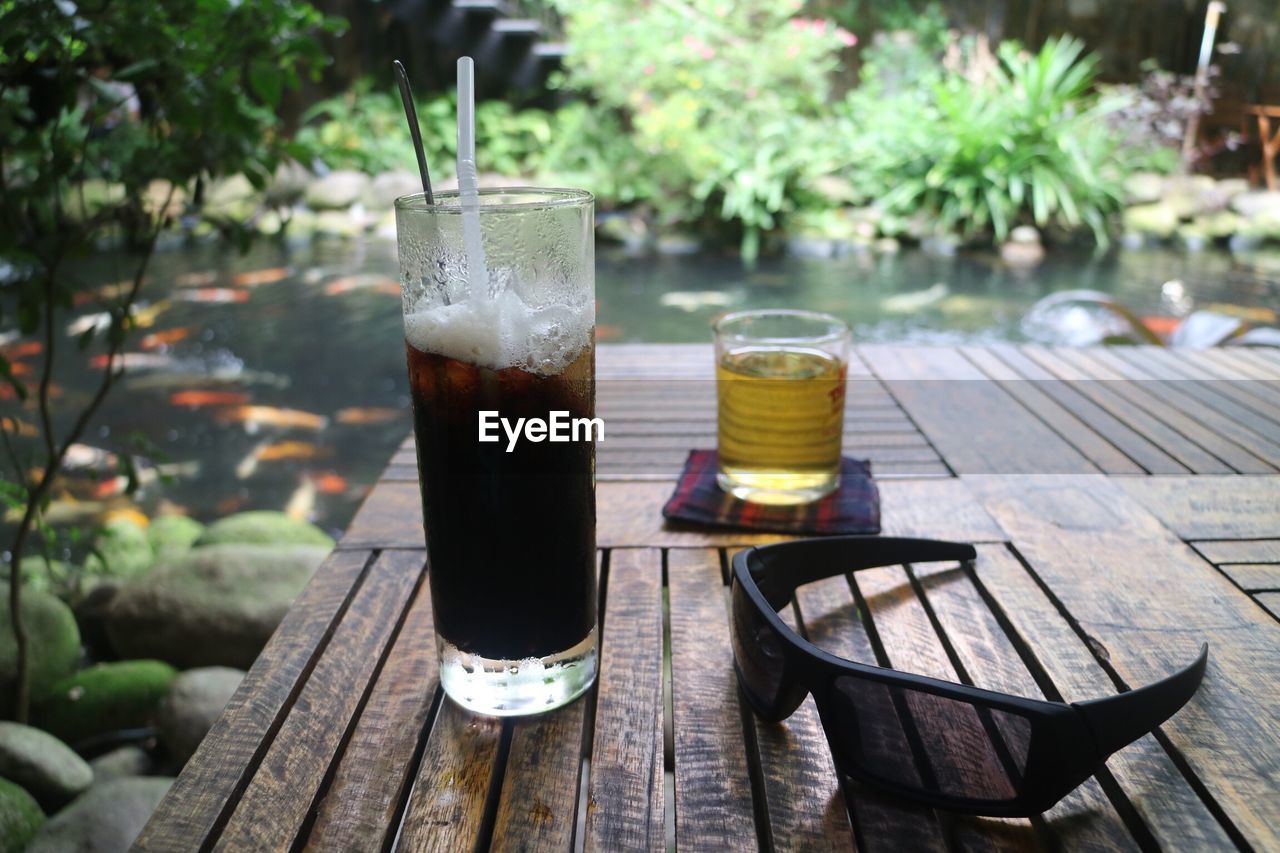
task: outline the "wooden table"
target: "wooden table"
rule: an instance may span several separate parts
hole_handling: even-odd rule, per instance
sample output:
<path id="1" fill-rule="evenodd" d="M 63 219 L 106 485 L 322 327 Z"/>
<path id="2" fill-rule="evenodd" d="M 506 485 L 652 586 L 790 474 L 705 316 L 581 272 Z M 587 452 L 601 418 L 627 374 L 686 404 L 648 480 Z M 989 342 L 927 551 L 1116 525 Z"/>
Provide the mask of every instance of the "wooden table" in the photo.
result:
<path id="1" fill-rule="evenodd" d="M 860 347 L 852 366 L 845 450 L 872 458 L 881 484 L 884 533 L 952 538 L 978 543 L 976 566 L 890 567 L 803 587 L 789 617 L 816 642 L 845 656 L 1026 695 L 1078 701 L 1147 683 L 1190 661 L 1204 639 L 1212 643 L 1209 670 L 1199 694 L 1169 723 L 1113 756 L 1105 771 L 1032 821 L 961 818 L 905 804 L 838 781 L 811 699 L 781 725 L 761 725 L 738 701 L 728 645 L 725 564 L 734 548 L 776 537 L 668 529 L 658 515 L 688 447 L 713 446 L 714 414 L 707 347 L 601 346 L 599 396 L 607 436 L 598 453 L 602 658 L 598 687 L 583 700 L 550 715 L 507 722 L 470 716 L 442 698 L 437 680 L 411 444 L 398 451 L 335 552 L 306 589 L 138 842 L 146 850 L 570 849 L 701 848 L 850 849 L 1036 848 L 1185 850 L 1280 847 L 1280 354 L 1255 350 L 1172 352 L 1150 348 L 1093 349 Z"/>

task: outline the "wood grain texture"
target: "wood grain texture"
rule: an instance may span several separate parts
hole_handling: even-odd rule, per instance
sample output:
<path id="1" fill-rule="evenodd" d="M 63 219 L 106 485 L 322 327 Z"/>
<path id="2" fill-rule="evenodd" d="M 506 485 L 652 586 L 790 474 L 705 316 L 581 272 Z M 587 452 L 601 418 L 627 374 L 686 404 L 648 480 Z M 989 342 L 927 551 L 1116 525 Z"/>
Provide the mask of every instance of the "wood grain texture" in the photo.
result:
<path id="1" fill-rule="evenodd" d="M 1187 473 L 1187 468 L 1167 454 L 1149 439 L 1099 405 L 1080 389 L 1060 379 L 1014 345 L 998 345 L 989 348 L 990 352 L 1026 379 L 1034 382 L 1036 387 L 1072 413 L 1083 423 L 1148 472 L 1162 474 Z"/>
<path id="2" fill-rule="evenodd" d="M 673 480 L 650 482 L 599 482 L 597 486 L 597 545 L 602 548 L 621 548 L 667 546 L 678 547 L 741 546 L 778 541 L 786 537 L 779 535 L 726 530 L 716 531 L 707 528 L 679 527 L 667 524 L 660 513 L 676 486 Z"/>
<path id="3" fill-rule="evenodd" d="M 262 761 L 217 842 L 214 850 L 279 849 L 291 846 L 309 814 L 321 784 L 356 713 L 367 686 L 373 678 L 386 644 L 424 570 L 421 552 L 383 552 L 370 569 L 318 662 L 270 745 Z"/>
<path id="4" fill-rule="evenodd" d="M 729 636 L 728 589 L 723 583 L 718 550 L 675 550 L 668 554 L 668 570 L 673 709 L 676 845 L 694 850 L 713 849 L 731 839 L 744 843 L 755 835 L 751 785 L 746 760 L 745 738 Z"/>
<path id="5" fill-rule="evenodd" d="M 846 780 L 845 793 L 859 850 L 873 851 L 884 850 L 942 851 L 947 849 L 947 839 L 942 822 L 934 811 L 879 792 L 875 789 Z M 796 594 L 796 604 L 800 612 L 804 635 L 819 648 L 844 658 L 874 665 L 885 664 L 876 655 L 865 627 L 862 623 L 846 576 L 842 575 L 799 587 Z M 887 733 L 899 738 L 895 748 L 905 756 L 911 747 L 901 729 Z M 867 690 L 876 690 L 876 686 L 868 685 Z"/>
<path id="6" fill-rule="evenodd" d="M 1059 378 L 1070 383 L 1072 388 L 1090 399 L 1159 447 L 1189 471 L 1202 474 L 1230 473 L 1233 469 L 1175 428 L 1149 412 L 1134 399 L 1135 395 L 1129 383 L 1104 381 L 1092 376 L 1075 363 L 1071 350 L 1026 346 L 1021 351 Z"/>
<path id="7" fill-rule="evenodd" d="M 897 669 L 954 682 L 961 680 L 903 567 L 893 566 L 855 572 L 852 582 L 861 594 L 887 658 L 887 664 Z M 1043 849 L 1045 845 L 1029 819 L 1005 819 L 944 816 L 946 830 L 963 848 L 979 850 L 1026 850 Z M 918 708 L 914 716 L 917 737 L 925 743 L 924 749 L 931 755 L 947 753 L 947 744 L 959 731 L 961 740 L 970 739 L 982 742 L 982 721 L 972 707 L 957 704 L 948 708 L 948 719 L 927 725 L 932 715 Z M 934 771 L 941 780 L 958 773 L 952 784 L 972 771 L 951 769 L 947 762 L 930 761 Z M 991 765 L 985 772 L 987 778 L 999 778 L 1003 771 Z M 989 764 L 995 761 L 989 749 L 984 758 Z M 974 760 L 984 753 L 973 751 Z M 930 743 L 938 743 L 937 749 L 931 749 Z"/>
<path id="8" fill-rule="evenodd" d="M 998 382 L 1001 388 L 1060 435 L 1106 474 L 1133 474 L 1146 473 L 1141 467 L 1044 391 L 1041 383 L 1025 379 L 986 347 L 960 347 L 959 352 L 990 378 Z"/>
<path id="9" fill-rule="evenodd" d="M 589 705 L 594 701 L 594 689 L 569 705 L 551 713 L 511 721 L 511 737 L 491 844 L 492 850 L 570 850 L 574 838 L 582 770 L 585 762 L 584 741 L 591 734 L 585 731 Z M 598 555 L 597 584 L 604 559 Z"/>
<path id="10" fill-rule="evenodd" d="M 392 823 L 412 781 L 413 759 L 438 691 L 437 657 L 428 585 L 421 584 L 348 742 L 339 759 L 331 784 L 317 806 L 315 822 L 306 843 L 307 850 L 348 850 L 377 848 L 380 840 L 393 829 Z M 416 557 L 424 563 L 425 554 Z"/>
<path id="11" fill-rule="evenodd" d="M 586 828 L 586 850 L 661 849 L 664 837 L 663 700 L 663 627 L 661 553 L 655 549 L 615 551 L 611 553 L 603 627 L 602 654 L 590 770 Z"/>
<path id="12" fill-rule="evenodd" d="M 884 535 L 936 538 L 966 541 L 1002 541 L 1006 538 L 1004 532 L 974 498 L 961 479 L 880 482 L 879 486 L 881 498 L 882 531 Z"/>
<path id="13" fill-rule="evenodd" d="M 484 819 L 484 807 L 494 778 L 503 725 L 499 719 L 471 714 L 445 697 L 442 701 L 418 768 L 397 847 L 398 851 L 437 851 L 470 850 L 476 846 Z"/>
<path id="14" fill-rule="evenodd" d="M 1280 476 L 1221 476 L 1117 478 L 1114 482 L 1171 530 L 1183 539 L 1244 539 L 1270 537 L 1280 538 Z"/>
<path id="15" fill-rule="evenodd" d="M 501 795 L 491 845 L 491 850 L 570 850 L 573 841 L 583 743 L 583 732 L 588 696 L 550 713 L 512 722 L 512 739 L 503 778 Z"/>
<path id="16" fill-rule="evenodd" d="M 1174 356 L 1152 356 L 1157 359 L 1162 358 L 1174 361 L 1173 367 L 1186 373 L 1216 379 L 1215 386 L 1230 395 L 1244 405 L 1274 420 L 1280 419 L 1280 383 L 1267 378 L 1247 361 L 1233 353 L 1225 353 L 1215 350 L 1181 352 Z"/>
<path id="17" fill-rule="evenodd" d="M 853 847 L 853 832 L 841 785 L 813 699 L 805 699 L 793 715 L 778 723 L 765 723 L 753 717 L 763 789 L 773 847 L 778 850 L 846 851 Z"/>
<path id="18" fill-rule="evenodd" d="M 665 522 L 661 514 L 662 507 L 671 495 L 676 483 L 670 480 L 650 482 L 600 482 L 597 488 L 597 544 L 603 548 L 652 547 L 722 547 L 735 548 L 784 540 L 784 535 L 675 525 Z M 877 483 L 880 492 L 882 530 L 885 535 L 937 537 L 973 541 L 1004 541 L 1006 535 L 973 497 L 961 480 L 953 478 L 921 480 L 882 480 Z"/>
<path id="19" fill-rule="evenodd" d="M 236 803 L 250 774 L 256 769 L 256 756 L 286 712 L 299 680 L 306 679 L 316 653 L 324 647 L 330 628 L 359 581 L 371 556 L 369 552 L 333 553 L 320 568 L 294 604 L 228 704 L 134 843 L 137 850 L 171 851 L 189 849 L 212 835 L 224 812 Z"/>
<path id="20" fill-rule="evenodd" d="M 1090 354 L 1121 370 L 1127 367 L 1130 375 L 1143 376 L 1161 380 L 1161 390 L 1170 392 L 1172 400 L 1187 411 L 1207 414 L 1216 423 L 1225 422 L 1227 430 L 1243 437 L 1242 445 L 1255 445 L 1262 453 L 1262 458 L 1276 458 L 1276 446 L 1280 441 L 1280 409 L 1270 413 L 1261 411 L 1252 398 L 1239 393 L 1232 380 L 1202 381 L 1179 372 L 1179 367 L 1161 359 L 1140 357 L 1119 351 L 1124 347 Z M 1256 436 L 1262 438 L 1265 443 L 1259 445 Z"/>
<path id="21" fill-rule="evenodd" d="M 1062 701 L 1081 701 L 1113 694 L 1116 688 L 1097 661 L 1085 641 L 1078 636 L 1007 546 L 981 545 L 974 569 L 985 593 L 992 598 L 1020 640 L 1052 682 Z M 1232 845 L 1226 833 L 1153 735 L 1147 735 L 1110 757 L 1107 767 L 1158 843 L 1170 850 L 1226 849 Z"/>
<path id="22" fill-rule="evenodd" d="M 1280 621 L 1280 592 L 1271 592 L 1260 593 L 1254 596 L 1255 601 L 1265 610 L 1275 618 Z"/>
<path id="23" fill-rule="evenodd" d="M 952 349 L 914 347 L 860 346 L 859 353 L 957 473 L 1080 473 L 1097 471 L 1093 464 L 985 375 Z"/>
<path id="24" fill-rule="evenodd" d="M 374 487 L 356 514 L 337 546 L 341 550 L 402 548 L 422 550 L 425 546 L 420 495 L 416 479 L 409 482 L 382 481 Z"/>
<path id="25" fill-rule="evenodd" d="M 1206 405 L 1201 400 L 1184 395 L 1177 383 L 1165 383 L 1153 379 L 1148 371 L 1111 355 L 1105 350 L 1091 351 L 1061 349 L 1054 351 L 1058 356 L 1072 363 L 1093 379 L 1107 381 L 1107 386 L 1148 413 L 1158 418 L 1214 457 L 1239 473 L 1275 473 L 1276 469 L 1266 459 L 1280 460 L 1280 446 L 1220 413 L 1220 405 Z"/>
<path id="26" fill-rule="evenodd" d="M 914 574 L 969 682 L 979 687 L 1037 699 L 1046 698 L 1026 665 L 963 569 L 956 565 L 925 564 L 913 566 Z M 1138 845 L 1097 780 L 1091 777 L 1042 816 L 1054 846 L 1063 849 L 1115 850 L 1137 850 Z"/>
<path id="27" fill-rule="evenodd" d="M 1039 575 L 1123 681 L 1134 687 L 1159 679 L 1192 660 L 1202 641 L 1212 644 L 1208 670 L 1197 696 L 1161 729 L 1245 838 L 1262 849 L 1280 844 L 1280 799 L 1273 796 L 1280 783 L 1280 692 L 1257 689 L 1280 678 L 1280 626 L 1115 485 L 1100 477 L 971 477 L 973 489 Z"/>
<path id="28" fill-rule="evenodd" d="M 1270 539 L 1213 541 L 1209 540 L 1197 541 L 1193 543 L 1193 547 L 1208 560 L 1216 565 L 1228 563 L 1280 563 L 1280 537 Z"/>
<path id="29" fill-rule="evenodd" d="M 1243 589 L 1250 592 L 1280 590 L 1280 564 L 1255 564 L 1241 563 L 1220 565 L 1219 569 Z"/>

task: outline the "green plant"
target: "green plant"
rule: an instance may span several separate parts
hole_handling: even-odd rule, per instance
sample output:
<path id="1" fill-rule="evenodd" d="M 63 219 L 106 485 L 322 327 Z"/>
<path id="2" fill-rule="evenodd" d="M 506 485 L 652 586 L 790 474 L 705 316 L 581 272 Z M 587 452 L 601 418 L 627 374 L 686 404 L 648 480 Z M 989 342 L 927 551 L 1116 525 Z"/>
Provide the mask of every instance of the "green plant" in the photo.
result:
<path id="1" fill-rule="evenodd" d="M 3 499 L 21 518 L 6 547 L 11 556 L 10 578 L 20 581 L 32 534 L 51 533 L 43 514 L 69 448 L 79 440 L 123 369 L 118 358 L 131 326 L 132 312 L 159 236 L 203 178 L 241 172 L 262 189 L 287 147 L 274 130 L 281 93 L 325 60 L 314 31 L 335 24 L 301 0 L 115 0 L 109 3 L 78 4 L 40 0 L 0 0 L 0 257 L 5 261 L 0 287 L 0 325 L 15 324 L 22 335 L 38 335 L 42 351 L 33 388 L 18 378 L 7 355 L 0 354 L 0 378 L 37 421 L 35 441 L 23 444 L 18 417 L 5 418 L 1 435 L 7 464 Z M 119 296 L 102 299 L 108 322 L 88 329 L 71 343 L 81 353 L 97 348 L 103 356 L 102 376 L 92 395 L 54 413 L 50 391 L 55 365 L 66 348 L 58 318 L 87 284 L 68 270 L 68 261 L 113 236 L 122 236 L 136 252 L 128 285 Z M 18 662 L 12 712 L 21 721 L 29 712 L 28 638 L 22 621 L 21 582 L 9 583 L 9 609 Z"/>
<path id="2" fill-rule="evenodd" d="M 798 18 L 801 2 L 702 0 L 629 0 L 608 4 L 579 0 L 554 0 L 564 18 L 570 51 L 567 61 L 567 84 L 590 95 L 603 107 L 616 113 L 643 155 L 654 192 L 648 200 L 662 221 L 695 225 L 708 218 L 721 218 L 740 228 L 742 253 L 750 258 L 758 249 L 761 234 L 773 228 L 790 209 L 823 156 L 811 156 L 803 149 L 821 140 L 808 129 L 826 118 L 831 76 L 842 48 L 853 43 L 853 35 L 827 21 Z"/>
<path id="3" fill-rule="evenodd" d="M 1082 42 L 1066 37 L 1047 41 L 1037 54 L 1026 54 L 1014 43 L 1002 43 L 980 79 L 950 68 L 925 93 L 908 93 L 872 104 L 856 92 L 846 107 L 854 116 L 881 123 L 855 147 L 854 157 L 876 176 L 883 190 L 878 202 L 889 211 L 903 216 L 921 208 L 936 216 L 941 227 L 971 235 L 989 230 L 1001 241 L 1018 222 L 1088 227 L 1100 245 L 1108 243 L 1107 217 L 1120 206 L 1122 173 L 1112 162 L 1117 143 L 1104 120 L 1111 105 L 1088 92 L 1096 73 L 1096 58 L 1085 53 Z M 959 63 L 964 69 L 984 66 L 972 59 Z"/>
<path id="4" fill-rule="evenodd" d="M 399 96 L 392 87 L 377 86 L 371 78 L 361 78 L 347 93 L 317 102 L 302 115 L 306 124 L 297 134 L 298 142 L 332 168 L 352 168 L 372 173 L 413 167 L 412 145 Z M 542 167 L 542 151 L 552 140 L 555 115 L 539 109 L 516 109 L 504 101 L 487 100 L 476 104 L 476 138 L 481 170 L 514 176 L 535 174 Z M 447 177 L 454 173 L 456 154 L 456 105 L 453 95 L 443 95 L 416 102 L 425 151 L 434 176 Z"/>

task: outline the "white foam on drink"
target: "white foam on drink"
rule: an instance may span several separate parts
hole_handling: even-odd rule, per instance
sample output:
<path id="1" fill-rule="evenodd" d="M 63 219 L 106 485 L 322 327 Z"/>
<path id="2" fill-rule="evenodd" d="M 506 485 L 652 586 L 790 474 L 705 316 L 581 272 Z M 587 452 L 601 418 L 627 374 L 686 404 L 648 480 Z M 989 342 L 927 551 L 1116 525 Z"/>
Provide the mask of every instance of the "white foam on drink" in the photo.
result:
<path id="1" fill-rule="evenodd" d="M 420 308 L 404 316 L 406 339 L 415 349 L 496 370 L 515 366 L 542 375 L 555 375 L 564 371 L 589 344 L 595 308 L 590 302 L 579 306 L 555 305 L 538 308 L 529 306 L 513 291 L 507 290 L 492 299 L 472 299 L 447 305 L 438 304 Z"/>

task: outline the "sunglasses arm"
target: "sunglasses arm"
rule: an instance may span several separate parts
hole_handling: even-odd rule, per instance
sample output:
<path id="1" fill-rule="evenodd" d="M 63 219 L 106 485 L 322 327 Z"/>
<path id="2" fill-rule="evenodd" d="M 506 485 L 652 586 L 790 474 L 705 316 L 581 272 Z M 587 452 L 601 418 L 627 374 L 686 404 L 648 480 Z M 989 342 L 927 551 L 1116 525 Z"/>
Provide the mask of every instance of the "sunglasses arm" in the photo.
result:
<path id="1" fill-rule="evenodd" d="M 1202 680 L 1207 665 L 1208 647 L 1205 643 L 1196 661 L 1181 671 L 1153 684 L 1113 696 L 1072 704 L 1083 715 L 1103 756 L 1108 756 L 1153 730 L 1176 713 L 1195 693 Z"/>
<path id="2" fill-rule="evenodd" d="M 788 542 L 770 546 L 761 546 L 739 553 L 734 560 L 743 560 L 765 595 L 774 603 L 780 598 L 789 600 L 795 589 L 806 584 L 838 575 L 870 568 L 903 564 L 946 561 L 971 561 L 977 558 L 973 545 L 936 540 L 873 536 L 842 536 Z M 786 572 L 766 572 L 776 557 L 786 561 Z M 856 550 L 849 548 L 851 543 L 857 543 Z"/>

